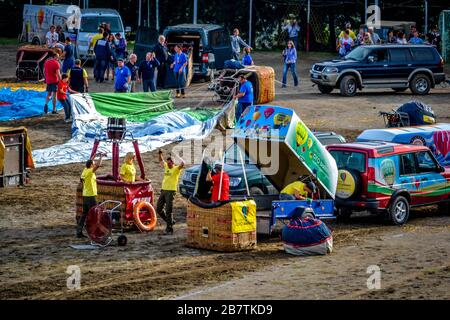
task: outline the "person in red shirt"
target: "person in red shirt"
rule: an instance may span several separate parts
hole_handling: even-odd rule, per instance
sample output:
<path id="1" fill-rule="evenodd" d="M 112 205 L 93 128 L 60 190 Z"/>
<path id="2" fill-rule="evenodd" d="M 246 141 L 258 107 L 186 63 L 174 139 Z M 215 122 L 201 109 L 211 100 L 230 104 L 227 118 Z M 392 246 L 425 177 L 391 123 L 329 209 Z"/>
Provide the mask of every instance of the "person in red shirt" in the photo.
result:
<path id="1" fill-rule="evenodd" d="M 52 114 L 57 114 L 56 105 L 56 95 L 58 83 L 61 78 L 60 67 L 59 60 L 58 62 L 59 57 L 57 53 L 51 52 L 49 58 L 45 61 L 44 66 L 44 74 L 46 86 L 47 95 L 44 108 L 44 113 L 47 114 L 48 112 L 48 103 L 51 97 L 52 99 L 53 109 Z"/>
<path id="2" fill-rule="evenodd" d="M 222 170 L 222 165 L 218 163 L 214 165 L 215 173 L 212 177 L 210 169 L 207 175 L 207 181 L 212 181 L 213 185 L 212 188 L 212 192 L 211 201 L 214 202 L 222 201 L 226 201 L 230 199 L 229 192 L 229 180 L 230 182 L 229 176 L 226 172 Z M 221 190 L 220 193 L 220 200 L 219 197 L 219 190 Z"/>
<path id="3" fill-rule="evenodd" d="M 65 114 L 65 121 L 66 123 L 70 121 L 71 113 L 71 106 L 68 100 L 67 93 L 68 90 L 71 93 L 78 93 L 70 88 L 68 82 L 68 76 L 67 74 L 63 74 L 61 79 L 58 84 L 56 96 L 58 101 L 63 105 Z"/>

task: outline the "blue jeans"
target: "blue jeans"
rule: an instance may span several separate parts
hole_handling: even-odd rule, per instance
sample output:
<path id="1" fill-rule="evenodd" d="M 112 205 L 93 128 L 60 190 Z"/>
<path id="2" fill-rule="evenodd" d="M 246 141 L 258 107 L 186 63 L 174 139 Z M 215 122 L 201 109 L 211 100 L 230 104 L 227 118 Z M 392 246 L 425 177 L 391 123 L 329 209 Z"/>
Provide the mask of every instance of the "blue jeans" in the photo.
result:
<path id="1" fill-rule="evenodd" d="M 236 109 L 235 116 L 237 122 L 240 119 L 241 115 L 247 107 L 248 107 L 252 105 L 252 103 L 239 102 Z"/>
<path id="2" fill-rule="evenodd" d="M 295 196 L 289 194 L 283 193 L 281 193 L 279 197 L 280 197 L 280 200 L 296 200 Z"/>
<path id="3" fill-rule="evenodd" d="M 294 80 L 294 86 L 298 86 L 299 81 L 298 80 L 296 69 L 296 63 L 293 63 L 289 64 L 285 63 L 284 65 L 283 72 L 282 87 L 284 87 L 286 86 L 287 78 L 287 74 L 289 69 L 290 69 Z"/>
<path id="4" fill-rule="evenodd" d="M 143 79 L 142 82 L 143 86 L 143 90 L 144 92 L 148 92 L 150 88 L 151 93 L 156 91 L 155 83 L 154 79 Z"/>
<path id="5" fill-rule="evenodd" d="M 106 59 L 97 59 L 96 61 L 94 75 L 96 76 L 96 80 L 100 82 L 103 82 L 104 80 L 104 76 L 108 62 Z"/>
<path id="6" fill-rule="evenodd" d="M 57 100 L 60 102 L 64 109 L 65 116 L 65 120 L 68 120 L 71 116 L 71 106 L 69 101 L 67 100 L 69 99 L 66 99 L 62 100 Z"/>
<path id="7" fill-rule="evenodd" d="M 178 95 L 181 91 L 182 96 L 183 95 L 185 94 L 185 89 L 186 78 L 185 73 L 184 71 L 180 73 L 178 72 L 174 72 L 176 83 L 176 92 Z"/>
<path id="8" fill-rule="evenodd" d="M 232 59 L 239 61 L 240 61 L 240 53 L 238 52 L 233 52 L 232 55 Z"/>

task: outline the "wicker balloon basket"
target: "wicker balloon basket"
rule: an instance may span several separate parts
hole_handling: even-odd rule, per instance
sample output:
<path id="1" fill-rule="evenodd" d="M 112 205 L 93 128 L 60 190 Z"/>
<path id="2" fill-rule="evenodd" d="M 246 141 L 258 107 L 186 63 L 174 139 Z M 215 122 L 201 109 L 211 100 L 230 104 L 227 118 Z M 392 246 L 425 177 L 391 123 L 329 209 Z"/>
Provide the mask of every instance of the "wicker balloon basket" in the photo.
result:
<path id="1" fill-rule="evenodd" d="M 255 249 L 257 245 L 256 232 L 256 222 L 251 231 L 243 232 L 233 232 L 232 224 L 233 216 L 233 211 L 231 203 L 224 204 L 218 207 L 208 208 L 203 208 L 191 202 L 193 201 L 188 201 L 187 214 L 187 240 L 186 245 L 190 247 L 226 252 L 245 251 Z"/>
<path id="2" fill-rule="evenodd" d="M 244 69 L 240 70 L 238 74 L 244 73 L 245 74 L 249 74 L 247 78 L 251 82 L 253 86 L 254 94 L 254 104 L 261 104 L 270 102 L 275 99 L 275 73 L 273 67 L 263 66 L 252 66 Z"/>

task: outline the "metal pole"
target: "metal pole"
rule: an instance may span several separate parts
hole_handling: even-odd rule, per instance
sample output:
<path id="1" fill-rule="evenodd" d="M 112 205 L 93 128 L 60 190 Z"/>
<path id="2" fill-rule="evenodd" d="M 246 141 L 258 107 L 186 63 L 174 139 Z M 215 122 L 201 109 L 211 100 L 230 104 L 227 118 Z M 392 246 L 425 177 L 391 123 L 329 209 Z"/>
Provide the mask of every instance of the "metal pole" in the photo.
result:
<path id="1" fill-rule="evenodd" d="M 364 9 L 364 21 L 366 25 L 367 23 L 367 14 L 368 0 L 365 0 Z"/>
<path id="2" fill-rule="evenodd" d="M 307 9 L 307 27 L 306 44 L 306 51 L 309 52 L 310 33 L 310 0 L 308 0 Z"/>
<path id="3" fill-rule="evenodd" d="M 139 0 L 139 4 L 138 15 L 138 25 L 140 28 L 141 24 L 141 14 L 142 0 Z"/>
<path id="4" fill-rule="evenodd" d="M 155 17 L 156 21 L 156 30 L 159 31 L 159 0 L 156 0 L 156 5 L 155 3 L 156 9 L 156 13 Z"/>
<path id="5" fill-rule="evenodd" d="M 197 24 L 197 16 L 198 4 L 198 0 L 194 0 L 193 16 L 193 24 Z"/>
<path id="6" fill-rule="evenodd" d="M 252 36 L 252 8 L 253 0 L 250 0 L 249 9 L 249 36 L 248 43 L 251 48 Z"/>
<path id="7" fill-rule="evenodd" d="M 428 1 L 426 0 L 424 0 L 425 19 L 424 26 L 424 33 L 426 34 L 428 31 Z"/>
<path id="8" fill-rule="evenodd" d="M 145 26 L 150 27 L 150 9 L 151 3 L 150 5 L 150 0 L 148 0 L 147 3 L 147 25 Z"/>

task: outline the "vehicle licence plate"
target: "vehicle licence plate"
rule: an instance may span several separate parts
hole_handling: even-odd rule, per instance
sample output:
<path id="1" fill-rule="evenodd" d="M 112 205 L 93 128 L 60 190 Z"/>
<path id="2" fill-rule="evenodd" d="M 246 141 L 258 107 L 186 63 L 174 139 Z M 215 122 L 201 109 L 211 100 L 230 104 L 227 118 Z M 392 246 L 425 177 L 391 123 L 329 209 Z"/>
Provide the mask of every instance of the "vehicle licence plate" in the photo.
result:
<path id="1" fill-rule="evenodd" d="M 312 74 L 312 77 L 316 79 L 320 78 L 319 77 L 319 75 L 317 74 Z"/>

